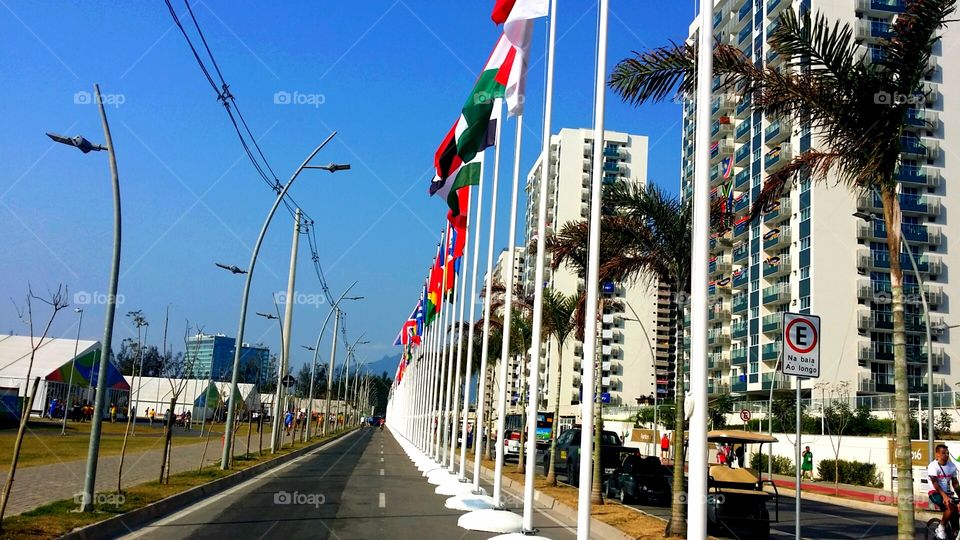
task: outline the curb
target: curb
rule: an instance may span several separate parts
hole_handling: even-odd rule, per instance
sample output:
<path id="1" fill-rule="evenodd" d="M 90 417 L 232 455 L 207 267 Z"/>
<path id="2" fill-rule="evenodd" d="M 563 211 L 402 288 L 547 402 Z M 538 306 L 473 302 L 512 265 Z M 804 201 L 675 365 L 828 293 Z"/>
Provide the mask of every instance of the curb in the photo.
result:
<path id="1" fill-rule="evenodd" d="M 559 515 L 576 523 L 578 516 L 577 509 L 557 501 L 554 497 L 535 489 L 534 494 L 535 508 L 541 510 L 551 510 Z M 615 527 L 599 520 L 591 517 L 591 537 L 609 540 L 632 540 L 633 538 Z M 502 479 L 504 491 L 513 497 L 522 500 L 522 493 L 514 492 L 514 483 L 522 490 L 523 482 L 517 482 L 504 475 Z M 494 478 L 494 473 L 486 467 L 481 466 L 482 476 L 490 479 Z"/>
<path id="2" fill-rule="evenodd" d="M 170 496 L 142 507 L 111 518 L 76 529 L 60 537 L 61 540 L 101 540 L 105 538 L 114 538 L 130 532 L 135 528 L 164 517 L 201 500 L 226 490 L 280 465 L 313 451 L 321 449 L 337 441 L 359 431 L 354 429 L 323 442 L 301 448 L 282 456 L 253 466 L 230 475 Z"/>
<path id="3" fill-rule="evenodd" d="M 878 509 L 893 509 L 895 514 L 897 497 L 887 491 L 869 492 L 840 488 L 838 491 L 832 488 L 832 484 L 825 483 L 821 485 L 806 483 L 801 483 L 801 491 L 804 497 L 809 497 L 813 500 L 838 504 L 836 501 L 853 500 L 872 505 Z M 778 488 L 782 488 L 793 493 L 795 489 L 795 482 L 786 480 L 774 479 L 774 483 Z M 918 500 L 913 503 L 916 510 L 927 510 L 929 505 L 926 500 Z M 814 499 L 810 496 L 819 497 Z"/>

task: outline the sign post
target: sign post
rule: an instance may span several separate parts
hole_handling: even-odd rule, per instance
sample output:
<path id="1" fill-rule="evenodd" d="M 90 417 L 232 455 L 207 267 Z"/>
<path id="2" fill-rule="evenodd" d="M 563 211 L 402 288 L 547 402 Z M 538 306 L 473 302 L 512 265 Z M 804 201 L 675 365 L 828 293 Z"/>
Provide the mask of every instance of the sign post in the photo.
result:
<path id="1" fill-rule="evenodd" d="M 782 373 L 796 377 L 796 437 L 795 460 L 796 467 L 795 490 L 795 538 L 801 538 L 800 514 L 801 510 L 801 468 L 802 464 L 801 443 L 801 378 L 819 378 L 820 372 L 820 317 L 812 315 L 784 312 L 782 324 L 783 332 L 783 354 Z"/>
<path id="2" fill-rule="evenodd" d="M 744 424 L 744 428 L 746 429 L 751 418 L 751 413 L 749 409 L 744 408 L 740 411 L 739 415 Z"/>

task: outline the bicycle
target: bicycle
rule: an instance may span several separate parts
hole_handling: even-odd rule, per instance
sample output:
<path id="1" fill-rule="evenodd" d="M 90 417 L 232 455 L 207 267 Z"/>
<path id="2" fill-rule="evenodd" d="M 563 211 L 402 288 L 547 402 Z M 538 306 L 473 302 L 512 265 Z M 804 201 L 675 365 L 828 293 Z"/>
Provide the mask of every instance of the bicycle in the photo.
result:
<path id="1" fill-rule="evenodd" d="M 926 533 L 925 538 L 928 540 L 937 540 L 936 531 L 941 523 L 941 517 L 936 517 L 926 521 Z M 946 536 L 948 539 L 952 538 L 955 540 L 960 540 L 960 531 L 954 532 L 950 523 L 945 524 Z M 960 504 L 960 497 L 953 497 L 950 501 L 955 505 Z"/>

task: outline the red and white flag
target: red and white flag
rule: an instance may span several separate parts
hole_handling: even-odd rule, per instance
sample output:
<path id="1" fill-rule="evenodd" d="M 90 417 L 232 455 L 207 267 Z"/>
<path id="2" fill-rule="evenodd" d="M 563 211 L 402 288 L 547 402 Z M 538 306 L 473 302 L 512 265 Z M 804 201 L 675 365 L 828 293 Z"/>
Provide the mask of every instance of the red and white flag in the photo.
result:
<path id="1" fill-rule="evenodd" d="M 532 33 L 533 19 L 544 17 L 548 14 L 549 0 L 497 0 L 490 18 L 497 24 L 504 24 L 504 35 L 516 50 L 516 58 L 506 86 L 505 97 L 508 112 L 511 117 L 523 113 L 525 89 L 527 61 Z"/>

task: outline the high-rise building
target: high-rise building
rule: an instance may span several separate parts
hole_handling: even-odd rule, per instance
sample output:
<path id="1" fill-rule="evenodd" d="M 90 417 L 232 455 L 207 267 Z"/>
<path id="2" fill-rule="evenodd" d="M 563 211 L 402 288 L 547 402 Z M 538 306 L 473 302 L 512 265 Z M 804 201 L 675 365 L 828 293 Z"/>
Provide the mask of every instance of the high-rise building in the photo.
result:
<path id="1" fill-rule="evenodd" d="M 634 283 L 605 283 L 600 293 L 604 300 L 598 337 L 599 391 L 605 403 L 612 405 L 634 405 L 641 399 L 652 398 L 655 392 L 661 397 L 671 396 L 673 385 L 673 363 L 670 310 L 664 310 L 659 297 L 660 285 L 654 280 Z M 555 234 L 567 223 L 589 218 L 593 161 L 593 129 L 565 129 L 551 137 L 551 177 L 548 183 L 547 234 Z M 581 368 L 583 364 L 583 344 L 576 339 L 576 331 L 564 344 L 561 367 L 557 361 L 561 356 L 553 337 L 544 336 L 541 361 L 540 410 L 552 411 L 556 398 L 556 381 L 560 377 L 560 421 L 569 422 L 579 415 L 581 394 Z M 647 180 L 647 137 L 607 131 L 604 137 L 603 182 L 632 182 L 644 185 Z M 536 288 L 534 258 L 540 188 L 541 155 L 528 174 L 526 190 L 528 195 L 524 226 L 526 242 L 526 262 L 523 268 L 522 282 L 527 295 L 532 296 Z M 585 281 L 565 265 L 553 270 L 548 252 L 543 285 L 567 295 L 578 294 L 585 290 Z M 666 299 L 669 306 L 669 286 Z"/>
<path id="2" fill-rule="evenodd" d="M 836 182 L 814 183 L 802 177 L 754 222 L 746 218 L 769 173 L 776 171 L 802 152 L 828 146 L 815 132 L 789 118 L 766 117 L 751 106 L 751 95 L 738 95 L 715 78 L 713 100 L 710 106 L 712 140 L 710 182 L 715 196 L 732 198 L 735 220 L 730 232 L 710 238 L 709 286 L 712 302 L 709 314 L 708 353 L 709 392 L 766 395 L 770 389 L 794 389 L 794 379 L 776 373 L 781 354 L 782 312 L 812 313 L 821 317 L 821 382 L 847 382 L 852 393 L 864 395 L 893 392 L 893 357 L 889 259 L 879 197 L 871 193 L 855 194 Z M 960 140 L 958 108 L 944 109 L 960 100 L 960 68 L 944 61 L 942 43 L 958 32 L 949 26 L 943 40 L 935 45 L 924 87 L 926 93 L 910 111 L 899 169 L 904 238 L 916 258 L 919 274 L 913 273 L 907 254 L 900 255 L 905 278 L 908 373 L 911 393 L 927 391 L 926 316 L 919 300 L 919 279 L 928 298 L 933 329 L 933 382 L 935 390 L 947 390 L 959 379 L 949 360 L 957 352 L 943 323 L 958 285 L 948 282 L 948 269 L 960 263 L 957 249 L 951 249 L 947 224 L 960 220 L 960 205 L 954 206 L 945 181 L 960 171 L 943 150 L 948 140 Z M 768 42 L 785 10 L 822 12 L 829 20 L 852 26 L 861 53 L 869 63 L 883 55 L 877 44 L 890 35 L 891 25 L 904 6 L 903 0 L 716 0 L 713 15 L 716 42 L 737 46 L 758 65 L 790 70 Z M 682 185 L 684 196 L 691 196 L 694 170 L 695 99 L 683 104 Z M 690 25 L 690 40 L 698 40 L 698 21 Z M 817 380 L 805 380 L 802 388 L 813 388 Z M 871 223 L 853 215 L 876 216 Z M 873 99 L 898 99 L 879 95 Z"/>
<path id="3" fill-rule="evenodd" d="M 188 368 L 186 378 L 206 379 L 211 378 L 215 381 L 230 381 L 232 374 L 236 339 L 222 334 L 211 335 L 199 334 L 188 337 L 185 358 Z M 240 382 L 256 383 L 258 377 L 264 381 L 277 375 L 272 371 L 269 348 L 257 345 L 244 345 L 241 350 L 240 373 Z"/>

